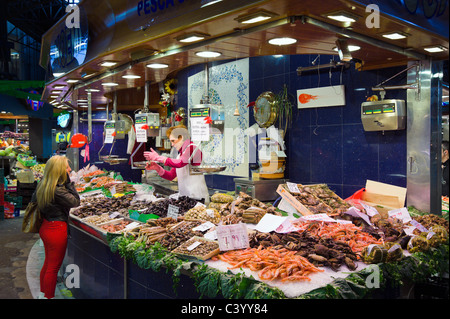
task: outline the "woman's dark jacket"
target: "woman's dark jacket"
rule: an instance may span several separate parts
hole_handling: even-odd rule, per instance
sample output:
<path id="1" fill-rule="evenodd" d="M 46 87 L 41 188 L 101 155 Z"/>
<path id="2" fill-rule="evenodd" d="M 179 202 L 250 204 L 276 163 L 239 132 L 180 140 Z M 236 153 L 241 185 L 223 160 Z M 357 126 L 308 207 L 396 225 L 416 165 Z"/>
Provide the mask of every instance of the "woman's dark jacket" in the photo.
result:
<path id="1" fill-rule="evenodd" d="M 54 200 L 47 206 L 41 211 L 42 216 L 49 221 L 63 221 L 68 222 L 69 218 L 69 214 L 70 208 L 76 207 L 80 205 L 80 198 L 76 190 L 73 182 L 68 182 L 63 185 L 56 185 Z M 37 200 L 35 191 L 32 197 L 31 201 L 36 202 Z"/>

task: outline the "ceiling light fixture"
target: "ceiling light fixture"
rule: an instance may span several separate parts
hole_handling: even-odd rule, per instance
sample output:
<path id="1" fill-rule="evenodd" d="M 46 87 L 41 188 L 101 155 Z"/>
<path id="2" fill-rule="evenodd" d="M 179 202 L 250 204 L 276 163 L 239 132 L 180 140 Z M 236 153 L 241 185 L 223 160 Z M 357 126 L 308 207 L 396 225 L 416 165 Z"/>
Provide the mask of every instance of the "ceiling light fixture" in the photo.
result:
<path id="1" fill-rule="evenodd" d="M 148 64 L 145 66 L 149 68 L 158 69 L 167 68 L 168 66 L 167 64 L 159 63 L 150 63 L 152 64 Z"/>
<path id="2" fill-rule="evenodd" d="M 435 53 L 442 52 L 448 49 L 444 47 L 439 45 L 434 46 L 424 47 L 424 50 L 431 53 Z"/>
<path id="3" fill-rule="evenodd" d="M 185 43 L 189 43 L 199 41 L 204 39 L 208 37 L 210 37 L 210 35 L 208 34 L 197 32 L 193 32 L 179 36 L 175 38 L 177 41 Z"/>
<path id="4" fill-rule="evenodd" d="M 351 52 L 357 51 L 361 49 L 361 47 L 356 45 L 348 45 L 348 50 Z M 338 48 L 337 47 L 333 47 L 334 52 L 335 51 L 338 51 Z"/>
<path id="5" fill-rule="evenodd" d="M 67 86 L 63 85 L 56 85 L 52 88 L 59 90 L 57 89 L 63 89 Z"/>
<path id="6" fill-rule="evenodd" d="M 391 32 L 382 34 L 380 34 L 384 37 L 392 40 L 396 40 L 403 39 L 409 36 L 409 34 L 402 32 Z"/>
<path id="7" fill-rule="evenodd" d="M 59 97 L 58 95 L 50 95 L 50 98 L 54 98 L 55 99 Z"/>
<path id="8" fill-rule="evenodd" d="M 201 3 L 200 9 L 201 8 L 217 3 L 223 1 L 221 0 L 202 0 Z"/>
<path id="9" fill-rule="evenodd" d="M 52 74 L 54 75 L 52 76 L 56 77 L 59 77 L 65 74 L 64 72 L 56 72 Z"/>
<path id="10" fill-rule="evenodd" d="M 54 90 L 50 92 L 53 94 L 59 94 L 63 92 L 64 91 L 58 90 Z"/>
<path id="11" fill-rule="evenodd" d="M 259 11 L 248 14 L 239 16 L 238 17 L 234 19 L 240 23 L 246 24 L 250 24 L 259 22 L 270 19 L 278 15 L 278 14 L 264 10 Z"/>
<path id="12" fill-rule="evenodd" d="M 87 92 L 92 92 L 90 93 L 95 92 L 100 92 L 100 90 L 99 89 L 95 89 L 92 88 L 84 90 Z"/>
<path id="13" fill-rule="evenodd" d="M 119 85 L 118 83 L 110 82 L 109 82 L 102 83 L 102 86 L 112 86 L 110 87 L 114 86 L 118 86 Z"/>
<path id="14" fill-rule="evenodd" d="M 90 73 L 85 72 L 81 74 L 81 77 L 84 78 L 88 78 L 93 76 L 94 74 L 95 76 L 95 72 L 88 72 Z"/>
<path id="15" fill-rule="evenodd" d="M 69 79 L 65 81 L 68 83 L 76 83 L 80 81 L 77 79 Z"/>
<path id="16" fill-rule="evenodd" d="M 199 52 L 196 52 L 195 54 L 200 57 L 207 58 L 212 58 L 220 56 L 221 54 L 220 52 L 210 51 L 203 51 Z"/>
<path id="17" fill-rule="evenodd" d="M 336 21 L 349 23 L 356 22 L 360 17 L 354 14 L 346 12 L 347 11 L 336 11 L 338 12 L 334 12 L 326 14 L 324 15 L 328 18 Z"/>
<path id="18" fill-rule="evenodd" d="M 134 75 L 130 74 L 128 75 L 123 75 L 122 78 L 129 79 L 137 79 L 142 77 L 138 75 Z"/>
<path id="19" fill-rule="evenodd" d="M 119 62 L 111 61 L 102 61 L 104 62 L 100 63 L 100 66 L 107 67 L 111 67 L 117 64 Z"/>
<path id="20" fill-rule="evenodd" d="M 281 46 L 284 45 L 288 45 L 293 44 L 297 42 L 297 40 L 292 38 L 286 37 L 282 37 L 280 38 L 275 38 L 268 40 L 268 44 L 269 43 L 273 45 L 277 45 Z"/>

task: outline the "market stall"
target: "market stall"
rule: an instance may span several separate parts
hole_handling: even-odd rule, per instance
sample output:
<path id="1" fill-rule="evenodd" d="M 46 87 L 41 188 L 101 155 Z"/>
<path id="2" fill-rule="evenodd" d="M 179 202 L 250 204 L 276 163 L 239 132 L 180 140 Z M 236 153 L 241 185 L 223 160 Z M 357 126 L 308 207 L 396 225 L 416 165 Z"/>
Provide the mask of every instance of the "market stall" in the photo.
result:
<path id="1" fill-rule="evenodd" d="M 149 184 L 135 184 L 114 179 L 114 173 L 82 171 L 78 182 L 82 200 L 80 207 L 71 210 L 71 238 L 65 264 L 94 264 L 81 270 L 80 288 L 72 292 L 82 298 L 189 298 L 196 297 L 223 298 L 367 298 L 387 294 L 386 290 L 399 289 L 399 281 L 412 285 L 425 282 L 429 278 L 440 278 L 448 272 L 448 212 L 444 218 L 404 207 L 387 211 L 385 206 L 355 199 L 342 200 L 325 185 L 304 185 L 289 183 L 280 185 L 279 192 L 284 197 L 287 193 L 297 205 L 284 210 L 243 193 L 214 193 L 208 206 L 187 197 L 173 195 L 169 197 L 157 196 Z M 96 283 L 88 282 L 91 276 L 102 271 L 108 274 L 96 279 Z M 111 180 L 106 183 L 95 182 L 108 175 Z M 80 184 L 91 185 L 82 190 Z M 292 207 L 299 217 L 292 216 Z"/>
<path id="2" fill-rule="evenodd" d="M 66 153 L 74 165 L 73 180 L 83 198 L 81 206 L 71 211 L 71 233 L 65 265 L 79 264 L 82 282 L 73 295 L 93 298 L 177 298 L 189 297 L 262 298 L 361 298 L 385 291 L 386 286 L 399 286 L 399 281 L 440 276 L 448 270 L 448 216 L 436 182 L 440 175 L 437 162 L 430 160 L 439 144 L 439 124 L 429 122 L 441 109 L 428 107 L 440 104 L 442 84 L 443 60 L 448 57 L 445 5 L 424 21 L 420 9 L 411 21 L 405 17 L 411 8 L 403 4 L 380 1 L 382 26 L 374 26 L 367 1 L 267 1 L 190 1 L 168 2 L 160 11 L 136 1 L 108 1 L 100 11 L 95 1 L 83 1 L 78 9 L 80 28 L 69 28 L 62 20 L 44 35 L 41 63 L 50 76 L 42 97 L 57 108 L 71 109 L 73 119 L 71 149 Z M 204 178 L 210 196 L 202 202 L 178 193 L 193 187 L 193 183 L 175 183 L 180 170 L 189 181 Z M 187 125 L 189 134 L 172 136 L 166 133 L 179 124 Z M 416 219 L 431 212 L 438 216 L 426 226 Z M 381 282 L 366 283 L 377 270 Z M 366 179 L 384 183 L 381 189 L 371 182 L 362 190 Z M 193 153 L 174 164 L 187 150 Z M 200 151 L 200 163 L 194 163 L 195 154 Z M 152 159 L 146 159 L 144 154 L 151 151 Z M 401 38 L 384 36 L 394 33 Z M 433 46 L 442 50 L 425 50 Z"/>

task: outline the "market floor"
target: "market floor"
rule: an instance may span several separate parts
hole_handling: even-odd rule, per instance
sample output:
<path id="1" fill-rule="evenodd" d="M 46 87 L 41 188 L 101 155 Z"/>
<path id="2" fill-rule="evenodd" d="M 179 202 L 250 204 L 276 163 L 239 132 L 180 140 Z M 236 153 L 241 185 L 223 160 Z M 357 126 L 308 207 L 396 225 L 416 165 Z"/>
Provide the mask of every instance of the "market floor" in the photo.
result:
<path id="1" fill-rule="evenodd" d="M 21 231 L 23 210 L 21 216 L 10 219 L 0 220 L 0 299 L 37 299 L 39 292 L 39 274 L 45 257 L 43 245 L 38 234 L 26 234 Z M 64 285 L 62 280 L 59 277 L 55 293 L 55 299 L 73 299 L 71 293 Z"/>

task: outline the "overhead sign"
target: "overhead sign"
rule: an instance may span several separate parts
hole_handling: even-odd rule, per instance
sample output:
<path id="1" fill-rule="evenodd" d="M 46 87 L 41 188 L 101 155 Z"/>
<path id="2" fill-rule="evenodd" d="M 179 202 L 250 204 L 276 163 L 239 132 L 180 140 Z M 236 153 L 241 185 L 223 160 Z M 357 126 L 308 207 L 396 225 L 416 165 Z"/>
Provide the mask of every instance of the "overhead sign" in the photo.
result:
<path id="1" fill-rule="evenodd" d="M 155 24 L 159 24 L 174 18 L 180 17 L 188 13 L 199 9 L 202 4 L 202 0 L 128 0 L 128 9 L 126 12 L 126 19 L 129 26 L 133 31 L 144 30 Z"/>
<path id="2" fill-rule="evenodd" d="M 68 112 L 66 113 L 61 113 L 57 118 L 57 123 L 60 127 L 65 128 L 67 128 L 70 122 L 72 114 Z"/>
<path id="3" fill-rule="evenodd" d="M 86 13 L 83 7 L 77 7 L 77 23 L 61 23 L 56 26 L 57 30 L 53 34 L 50 47 L 50 63 L 53 74 L 58 73 L 65 73 L 84 63 L 87 54 L 88 42 L 89 38 L 88 33 L 88 21 Z M 66 19 L 72 19 L 71 14 Z"/>

